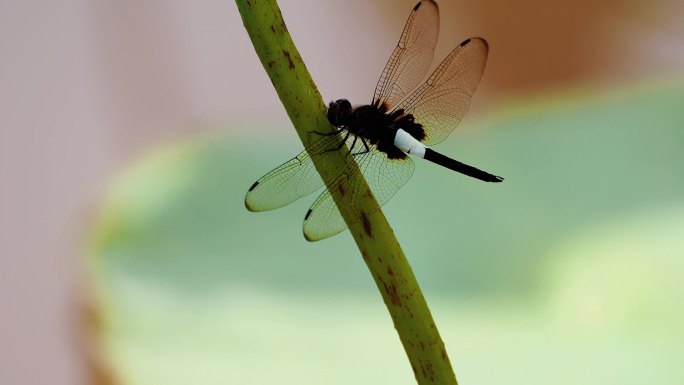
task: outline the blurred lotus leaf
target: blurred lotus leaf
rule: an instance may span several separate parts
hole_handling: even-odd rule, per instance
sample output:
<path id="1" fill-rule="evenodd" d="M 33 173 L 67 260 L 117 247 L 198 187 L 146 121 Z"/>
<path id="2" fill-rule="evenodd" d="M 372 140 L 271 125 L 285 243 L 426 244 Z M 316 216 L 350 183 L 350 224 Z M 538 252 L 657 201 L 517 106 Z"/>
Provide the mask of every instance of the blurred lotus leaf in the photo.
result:
<path id="1" fill-rule="evenodd" d="M 444 153 L 507 178 L 500 186 L 482 183 L 418 162 L 413 179 L 384 208 L 424 288 L 461 382 L 483 384 L 680 384 L 684 375 L 684 307 L 684 86 L 678 81 L 550 102 L 530 103 L 506 110 L 478 124 L 469 120 L 439 148 Z M 117 372 L 127 384 L 171 384 L 376 383 L 413 384 L 413 377 L 380 298 L 348 234 L 310 245 L 301 234 L 301 220 L 315 195 L 275 212 L 250 214 L 243 207 L 244 190 L 257 178 L 301 149 L 293 134 L 284 128 L 276 134 L 255 126 L 252 134 L 203 138 L 160 149 L 140 160 L 113 182 L 91 241 L 90 260 L 102 319 L 105 349 Z"/>

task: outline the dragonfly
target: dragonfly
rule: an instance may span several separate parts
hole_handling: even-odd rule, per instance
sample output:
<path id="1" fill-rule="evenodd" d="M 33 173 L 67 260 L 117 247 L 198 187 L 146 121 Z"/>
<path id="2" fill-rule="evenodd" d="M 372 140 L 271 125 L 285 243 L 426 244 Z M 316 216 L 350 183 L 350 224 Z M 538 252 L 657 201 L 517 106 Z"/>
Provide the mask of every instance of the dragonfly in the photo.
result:
<path id="1" fill-rule="evenodd" d="M 421 158 L 476 179 L 487 182 L 502 182 L 502 178 L 443 155 L 429 147 L 443 141 L 460 123 L 467 111 L 483 73 L 488 53 L 488 43 L 482 38 L 476 37 L 465 40 L 449 53 L 427 79 L 423 82 L 432 61 L 438 36 L 439 22 L 439 7 L 433 0 L 424 0 L 417 3 L 411 12 L 399 40 L 382 72 L 370 104 L 353 107 L 347 99 L 339 99 L 328 104 L 327 119 L 336 130 L 331 133 L 315 133 L 320 137 L 298 155 L 269 172 L 250 187 L 245 198 L 246 209 L 254 212 L 267 211 L 285 206 L 324 187 L 324 183 L 314 166 L 314 159 L 325 157 L 336 151 L 346 151 L 354 160 L 335 177 L 331 185 L 319 195 L 305 215 L 303 229 L 305 238 L 310 241 L 322 240 L 344 231 L 347 226 L 337 208 L 335 201 L 352 211 L 354 220 L 362 220 L 364 214 L 379 207 L 370 203 L 365 189 L 361 188 L 363 178 L 381 207 L 412 177 L 415 165 L 410 156 Z"/>

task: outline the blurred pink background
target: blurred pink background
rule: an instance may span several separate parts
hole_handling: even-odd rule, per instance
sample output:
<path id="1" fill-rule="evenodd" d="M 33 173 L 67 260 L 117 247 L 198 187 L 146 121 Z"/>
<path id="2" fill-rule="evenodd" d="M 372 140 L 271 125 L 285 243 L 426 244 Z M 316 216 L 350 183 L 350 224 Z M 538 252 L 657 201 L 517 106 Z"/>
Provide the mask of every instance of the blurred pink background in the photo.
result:
<path id="1" fill-rule="evenodd" d="M 79 251 L 83 233 L 104 183 L 134 157 L 161 142 L 219 129 L 241 130 L 241 122 L 256 120 L 272 122 L 273 129 L 290 130 L 290 124 L 256 57 L 232 1 L 104 1 L 66 0 L 58 1 L 0 1 L 0 139 L 0 212 L 2 253 L 0 259 L 0 384 L 73 384 L 85 381 L 78 346 Z M 470 36 L 483 36 L 491 43 L 490 57 L 480 90 L 473 104 L 474 114 L 482 116 L 506 104 L 547 91 L 553 95 L 571 88 L 604 87 L 681 72 L 684 62 L 682 45 L 684 3 L 672 1 L 646 3 L 629 0 L 565 2 L 484 0 L 479 2 L 441 1 L 441 31 L 436 60 L 441 58 L 459 42 Z M 281 0 L 280 4 L 288 27 L 325 100 L 346 97 L 359 104 L 369 100 L 376 81 L 415 0 L 387 1 L 349 1 Z"/>

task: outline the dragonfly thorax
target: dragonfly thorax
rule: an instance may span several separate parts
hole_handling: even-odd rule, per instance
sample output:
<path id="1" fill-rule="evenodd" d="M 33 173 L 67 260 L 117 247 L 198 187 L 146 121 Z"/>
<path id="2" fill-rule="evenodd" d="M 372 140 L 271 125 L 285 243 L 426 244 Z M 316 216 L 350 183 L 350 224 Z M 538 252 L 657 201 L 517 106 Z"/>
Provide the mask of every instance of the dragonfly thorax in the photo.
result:
<path id="1" fill-rule="evenodd" d="M 357 136 L 363 137 L 374 142 L 374 139 L 378 139 L 379 132 L 384 132 L 391 131 L 394 122 L 392 117 L 376 107 L 369 105 L 360 106 L 353 108 L 348 100 L 341 99 L 330 103 L 327 115 L 330 123 L 334 126 Z"/>
<path id="2" fill-rule="evenodd" d="M 374 105 L 364 105 L 353 108 L 348 100 L 340 99 L 329 104 L 328 115 L 329 122 L 334 126 L 364 140 L 365 144 L 374 145 L 380 151 L 386 153 L 389 158 L 404 158 L 405 154 L 394 145 L 394 140 L 398 129 L 402 129 L 418 140 L 422 140 L 425 136 L 422 126 L 414 121 L 414 117 L 410 114 L 406 114 L 401 110 L 387 112 L 385 108 L 380 108 Z"/>

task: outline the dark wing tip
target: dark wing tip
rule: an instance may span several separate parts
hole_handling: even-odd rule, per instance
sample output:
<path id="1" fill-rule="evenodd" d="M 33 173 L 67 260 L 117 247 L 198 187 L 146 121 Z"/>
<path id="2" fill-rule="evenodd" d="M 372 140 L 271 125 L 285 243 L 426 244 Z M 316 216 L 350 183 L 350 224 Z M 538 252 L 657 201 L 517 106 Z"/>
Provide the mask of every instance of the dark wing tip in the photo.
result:
<path id="1" fill-rule="evenodd" d="M 250 202 L 250 194 L 256 187 L 259 183 L 259 181 L 257 181 L 250 187 L 245 197 L 245 205 L 246 209 L 252 212 L 255 212 L 262 211 L 253 206 Z"/>
<path id="2" fill-rule="evenodd" d="M 485 38 L 478 37 L 472 37 L 474 38 L 469 38 L 459 44 L 459 48 L 467 45 L 475 41 L 480 42 L 485 48 L 487 50 L 489 49 L 489 45 Z"/>
<path id="3" fill-rule="evenodd" d="M 421 4 L 422 6 L 422 1 L 418 2 L 414 7 L 413 10 L 415 11 L 420 8 Z"/>
<path id="4" fill-rule="evenodd" d="M 308 233 L 306 227 L 306 225 L 304 225 L 303 228 L 303 234 L 305 239 L 310 242 L 314 242 L 321 239 L 312 237 L 311 234 Z M 306 214 L 304 220 L 305 224 L 312 212 L 312 211 L 313 210 L 309 209 Z"/>
<path id="5" fill-rule="evenodd" d="M 489 182 L 498 183 L 502 182 L 504 179 L 503 177 L 492 175 L 492 176 L 491 180 L 488 180 Z"/>

